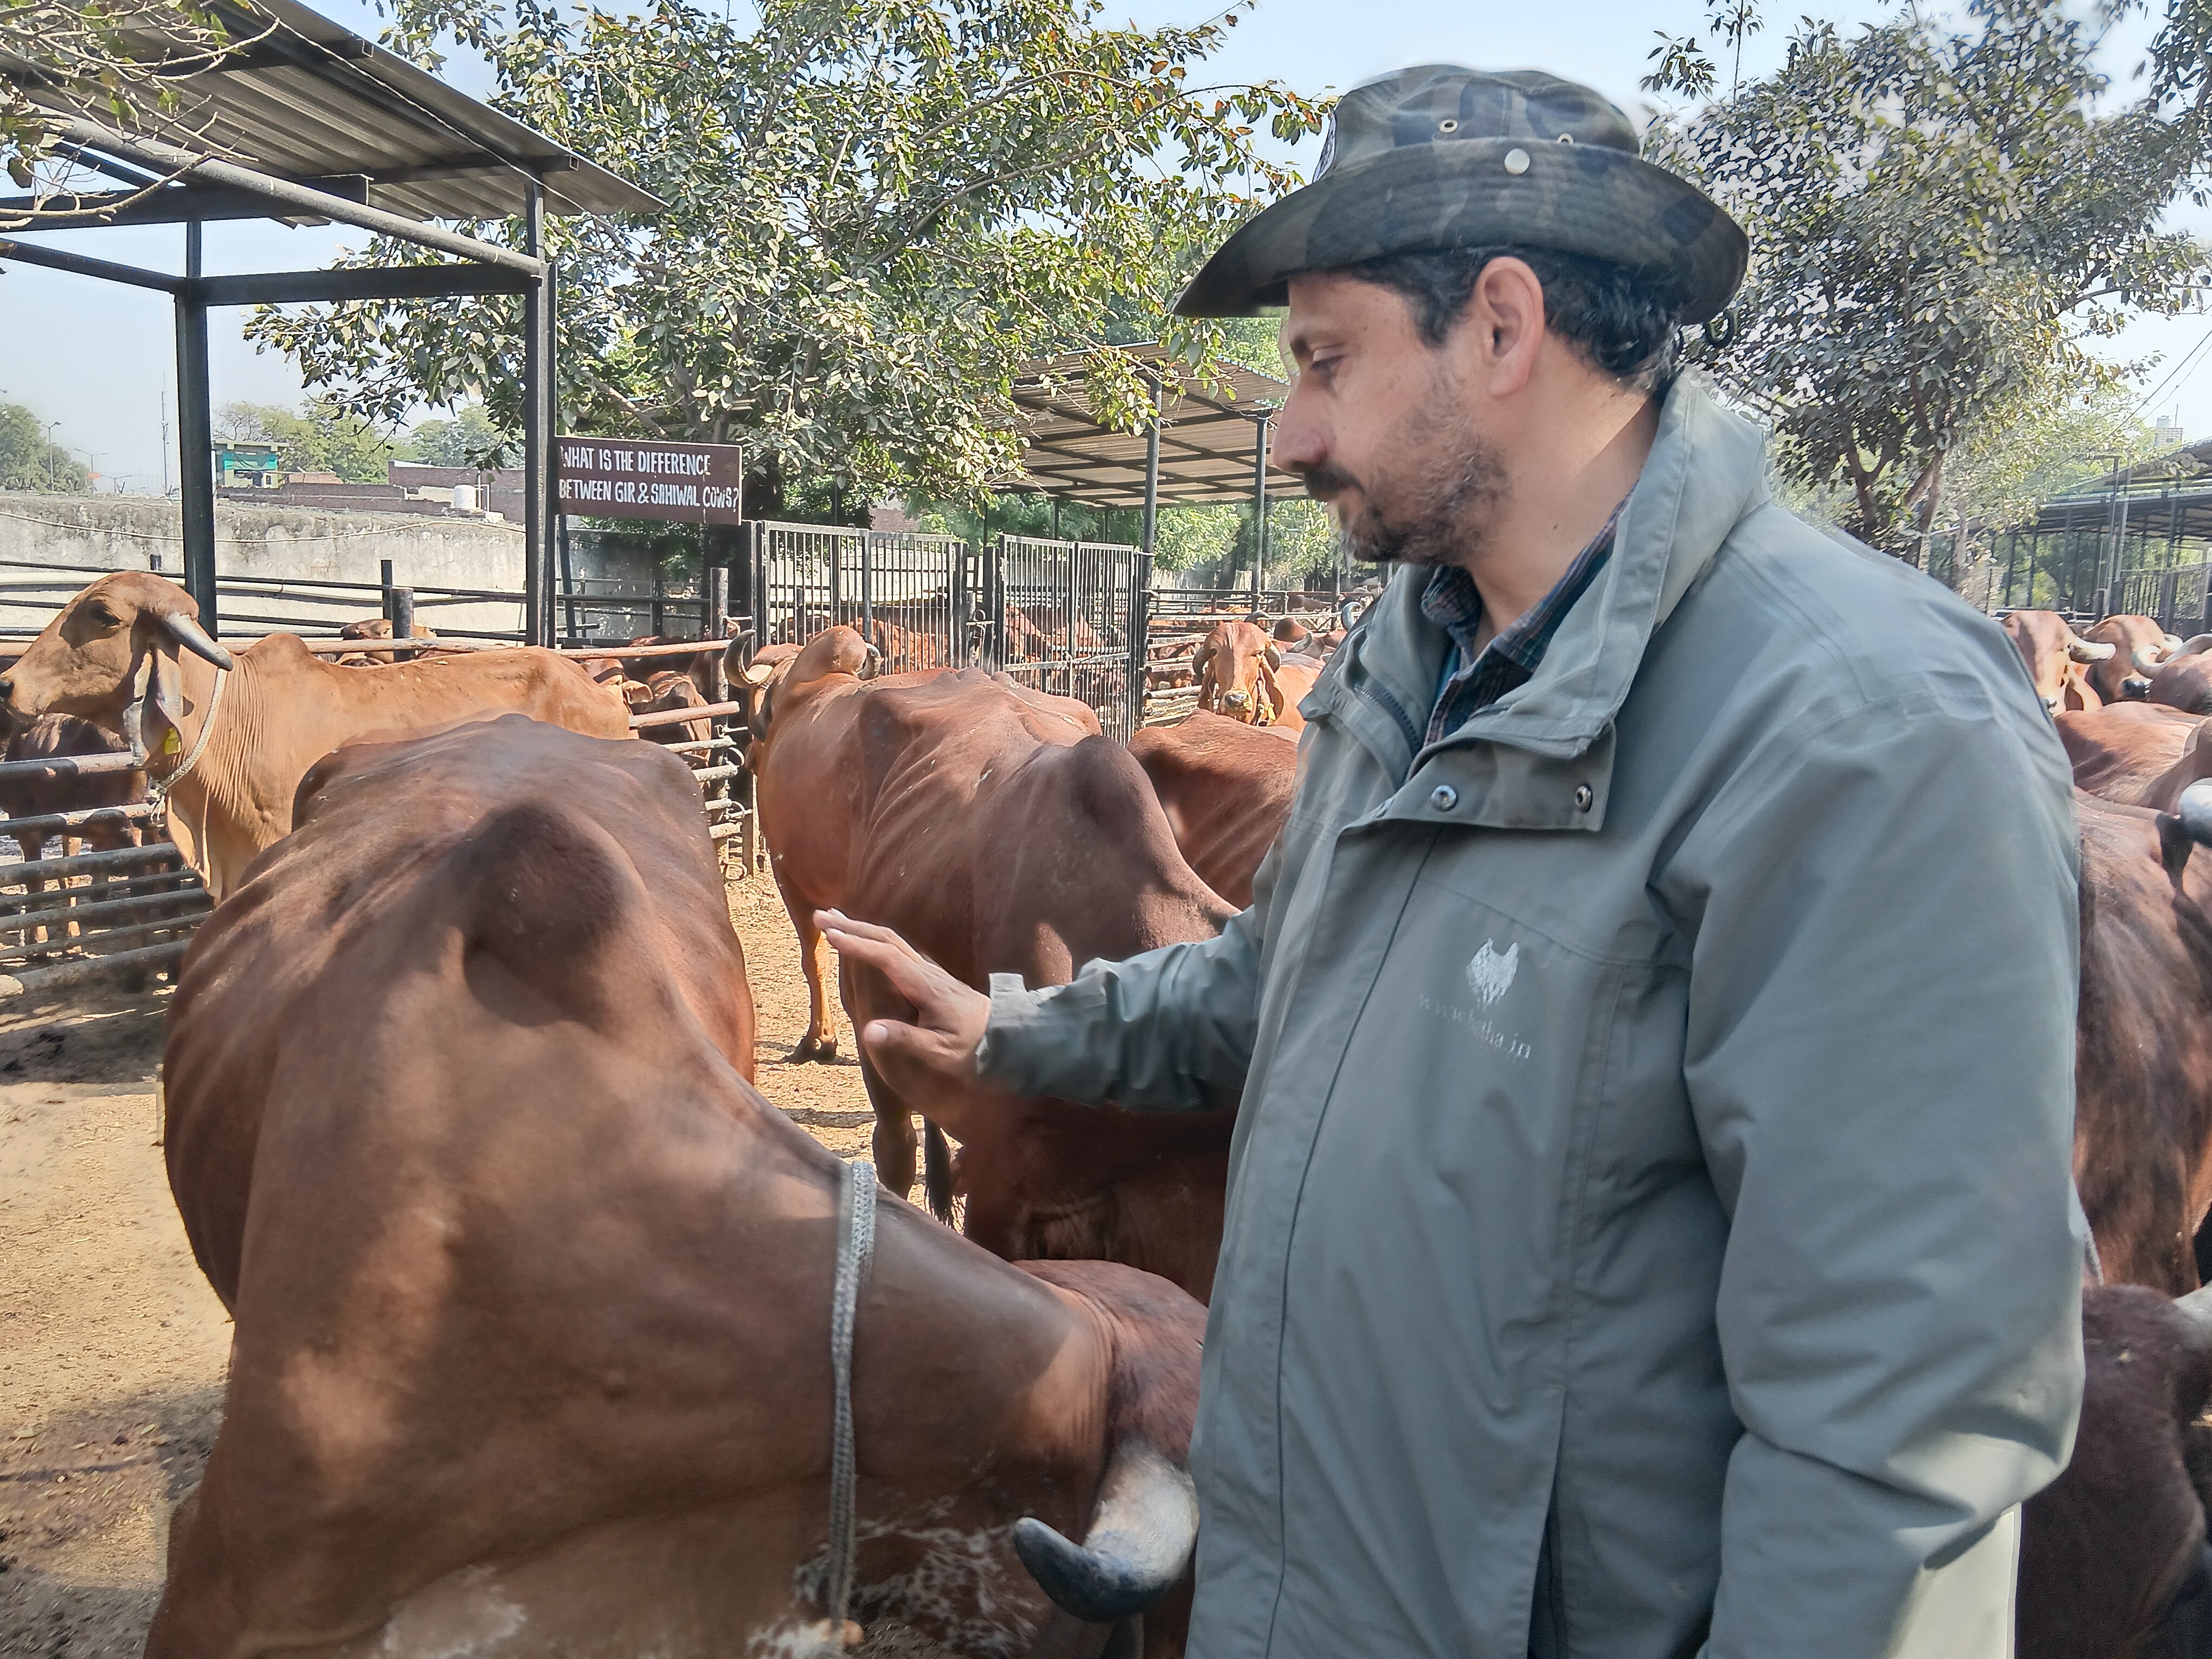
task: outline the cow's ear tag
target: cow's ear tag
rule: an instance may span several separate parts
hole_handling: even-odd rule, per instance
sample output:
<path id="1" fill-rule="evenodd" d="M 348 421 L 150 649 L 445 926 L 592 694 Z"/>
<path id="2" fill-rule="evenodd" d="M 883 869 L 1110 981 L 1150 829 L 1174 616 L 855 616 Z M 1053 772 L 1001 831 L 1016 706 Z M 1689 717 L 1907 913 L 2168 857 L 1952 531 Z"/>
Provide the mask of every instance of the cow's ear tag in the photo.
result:
<path id="1" fill-rule="evenodd" d="M 179 734 L 174 726 L 165 728 L 161 746 L 163 754 L 173 755 L 180 751 L 182 746 Z"/>

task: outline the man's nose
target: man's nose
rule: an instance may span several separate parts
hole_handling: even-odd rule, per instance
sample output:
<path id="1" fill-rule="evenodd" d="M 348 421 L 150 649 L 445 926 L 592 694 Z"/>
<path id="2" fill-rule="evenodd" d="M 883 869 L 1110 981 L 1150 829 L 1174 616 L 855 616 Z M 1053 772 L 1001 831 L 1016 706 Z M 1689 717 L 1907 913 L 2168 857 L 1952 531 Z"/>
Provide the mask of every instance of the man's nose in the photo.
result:
<path id="1" fill-rule="evenodd" d="M 1278 465 L 1296 472 L 1318 466 L 1328 459 L 1329 452 L 1325 427 L 1314 416 L 1310 394 L 1302 395 L 1302 388 L 1296 383 L 1271 423 L 1270 443 L 1271 459 Z"/>

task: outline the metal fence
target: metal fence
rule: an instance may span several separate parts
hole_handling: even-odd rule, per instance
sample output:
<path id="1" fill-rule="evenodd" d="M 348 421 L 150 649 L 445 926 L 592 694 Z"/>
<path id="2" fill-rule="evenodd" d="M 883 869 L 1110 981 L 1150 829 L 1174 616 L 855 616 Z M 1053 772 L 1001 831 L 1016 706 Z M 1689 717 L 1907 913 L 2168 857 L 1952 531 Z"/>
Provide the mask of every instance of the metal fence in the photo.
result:
<path id="1" fill-rule="evenodd" d="M 1073 697 L 1093 708 L 1106 734 L 1126 741 L 1141 722 L 1151 559 L 1139 550 L 1125 544 L 1065 542 L 1002 535 L 989 550 L 982 574 L 985 635 L 993 663 L 1018 681 L 1050 694 Z"/>
<path id="2" fill-rule="evenodd" d="M 764 521 L 750 526 L 760 643 L 803 643 L 834 623 L 852 626 L 878 646 L 886 672 L 966 665 L 974 660 L 976 609 L 973 556 L 958 538 L 910 532 L 883 532 Z"/>

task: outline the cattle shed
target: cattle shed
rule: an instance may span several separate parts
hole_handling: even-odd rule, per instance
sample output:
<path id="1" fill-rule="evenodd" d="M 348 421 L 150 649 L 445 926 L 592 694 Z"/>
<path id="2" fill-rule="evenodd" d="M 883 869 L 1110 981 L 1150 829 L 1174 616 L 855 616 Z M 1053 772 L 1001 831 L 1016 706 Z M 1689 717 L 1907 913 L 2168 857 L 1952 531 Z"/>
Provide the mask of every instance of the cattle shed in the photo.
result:
<path id="1" fill-rule="evenodd" d="M 106 185 L 73 194 L 0 198 L 0 227 L 50 229 L 176 223 L 185 228 L 181 275 L 120 264 L 49 245 L 0 235 L 0 264 L 11 260 L 166 293 L 174 299 L 184 577 L 210 632 L 219 635 L 207 317 L 215 307 L 353 301 L 403 301 L 502 293 L 521 295 L 525 495 L 525 639 L 554 643 L 556 501 L 550 467 L 556 410 L 556 264 L 543 252 L 547 214 L 653 215 L 663 205 L 647 191 L 292 0 L 217 0 L 209 8 L 232 45 L 216 61 L 164 79 L 167 100 L 130 99 L 119 115 L 100 93 L 58 84 L 24 61 L 0 54 L 0 73 L 55 118 L 76 172 Z M 204 224 L 252 216 L 298 224 L 340 222 L 392 237 L 442 260 L 396 266 L 209 276 L 201 270 Z M 520 218 L 524 233 L 520 250 L 455 232 L 435 222 Z M 148 64 L 175 61 L 189 46 L 180 12 L 179 36 L 144 38 L 139 55 Z"/>

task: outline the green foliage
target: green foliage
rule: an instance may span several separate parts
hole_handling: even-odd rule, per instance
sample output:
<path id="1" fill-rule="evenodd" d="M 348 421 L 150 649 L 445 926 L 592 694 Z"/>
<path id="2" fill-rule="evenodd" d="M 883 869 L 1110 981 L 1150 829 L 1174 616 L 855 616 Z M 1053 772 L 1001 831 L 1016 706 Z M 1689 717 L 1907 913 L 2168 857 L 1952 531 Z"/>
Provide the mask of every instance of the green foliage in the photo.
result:
<path id="1" fill-rule="evenodd" d="M 348 482 L 386 482 L 389 460 L 398 458 L 398 450 L 370 423 L 326 398 L 309 398 L 302 412 L 241 402 L 227 403 L 216 413 L 215 433 L 222 438 L 271 443 L 278 447 L 283 467 L 285 471 L 328 471 Z"/>
<path id="2" fill-rule="evenodd" d="M 521 448 L 520 438 L 501 431 L 481 404 L 465 404 L 453 419 L 431 417 L 413 426 L 395 447 L 394 459 L 450 468 L 476 467 L 494 471 L 519 465 Z"/>
<path id="3" fill-rule="evenodd" d="M 54 154 L 60 119 L 30 100 L 26 88 L 41 81 L 65 91 L 89 111 L 138 131 L 189 143 L 201 135 L 178 119 L 174 84 L 260 39 L 270 27 L 245 0 L 229 15 L 252 26 L 233 32 L 212 9 L 187 0 L 0 0 L 0 59 L 10 60 L 10 72 L 0 75 L 0 167 L 16 187 L 41 201 L 71 186 L 72 164 Z M 0 229 L 65 224 L 82 214 L 35 206 L 0 216 Z"/>
<path id="4" fill-rule="evenodd" d="M 2100 114 L 2095 100 L 2108 91 L 2082 27 L 2051 0 L 1980 0 L 1955 33 L 1912 11 L 1850 36 L 1808 19 L 1778 73 L 1692 112 L 1660 134 L 1661 158 L 1700 180 L 1749 230 L 1753 263 L 1729 322 L 1692 356 L 1775 423 L 1779 467 L 1807 491 L 1846 488 L 1854 533 L 1896 551 L 1911 550 L 1942 513 L 1948 458 L 1977 434 L 1996 434 L 2026 410 L 2060 410 L 2112 374 L 2082 352 L 2082 339 L 2116 333 L 2131 313 L 2186 309 L 2205 279 L 2203 251 L 2190 238 L 2159 230 L 2160 216 L 2205 156 L 2200 132 L 2152 95 Z M 1689 62 L 1672 66 L 1674 90 L 1711 83 Z"/>
<path id="5" fill-rule="evenodd" d="M 1277 86 L 1194 85 L 1238 13 L 1191 28 L 1103 27 L 1098 0 L 900 0 L 862 9 L 823 0 L 766 0 L 750 31 L 682 0 L 658 0 L 644 15 L 521 1 L 506 11 L 474 0 L 395 0 L 393 43 L 421 56 L 449 33 L 486 53 L 503 109 L 586 154 L 625 167 L 669 206 L 648 222 L 559 219 L 549 236 L 561 264 L 562 398 L 570 428 L 745 444 L 748 501 L 766 514 L 915 494 L 975 501 L 1018 453 L 1006 409 L 1017 364 L 1103 339 L 1119 307 L 1157 319 L 1189 247 L 1214 241 L 1253 210 L 1245 185 L 1272 195 L 1291 176 L 1253 148 L 1257 127 L 1288 140 L 1320 127 L 1321 109 Z M 413 404 L 480 394 L 500 425 L 516 424 L 516 300 L 257 312 L 248 333 L 294 356 L 307 378 L 362 414 L 395 420 Z M 1143 390 L 1117 363 L 1098 379 L 1103 407 L 1132 424 Z M 392 264 L 417 256 L 379 242 L 362 260 Z M 520 240 L 511 223 L 478 228 L 496 240 Z M 1212 331 L 1188 341 L 1202 358 Z"/>
<path id="6" fill-rule="evenodd" d="M 91 489 L 91 475 L 59 446 L 47 442 L 45 427 L 31 410 L 15 404 L 0 404 L 0 489 L 82 494 Z"/>

